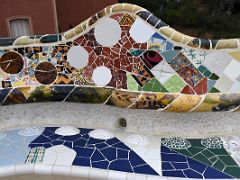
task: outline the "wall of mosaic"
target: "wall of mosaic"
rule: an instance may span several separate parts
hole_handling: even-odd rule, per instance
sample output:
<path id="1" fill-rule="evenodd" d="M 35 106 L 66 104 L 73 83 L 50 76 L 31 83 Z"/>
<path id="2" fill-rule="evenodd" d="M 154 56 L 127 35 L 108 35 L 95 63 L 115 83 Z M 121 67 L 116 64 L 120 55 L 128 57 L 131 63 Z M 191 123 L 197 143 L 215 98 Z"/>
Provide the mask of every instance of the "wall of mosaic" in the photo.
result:
<path id="1" fill-rule="evenodd" d="M 27 165 L 36 165 L 36 171 L 47 174 L 52 174 L 54 170 L 59 174 L 60 171 L 66 175 L 74 174 L 70 167 L 86 167 L 105 170 L 105 174 L 94 174 L 100 179 L 129 179 L 125 173 L 129 173 L 132 175 L 141 175 L 141 179 L 151 179 L 155 177 L 171 177 L 186 178 L 209 179 L 225 179 L 240 178 L 240 156 L 239 152 L 240 144 L 240 138 L 236 136 L 230 137 L 218 137 L 195 139 L 185 139 L 180 137 L 166 138 L 159 136 L 145 135 L 124 133 L 123 131 L 112 131 L 104 129 L 92 129 L 78 128 L 67 126 L 61 127 L 30 127 L 21 129 L 6 131 L 0 133 L 0 177 L 2 176 L 1 172 L 1 168 L 6 167 L 25 165 L 24 167 L 32 167 Z M 114 177 L 109 175 L 111 172 L 120 172 Z M 27 168 L 22 172 L 12 172 L 12 174 L 27 172 Z M 19 168 L 13 168 L 13 171 L 23 170 Z M 61 167 L 57 171 L 55 167 Z"/>
<path id="2" fill-rule="evenodd" d="M 0 87 L 0 105 L 47 101 L 60 101 L 90 103 L 100 103 L 124 108 L 153 109 L 169 112 L 212 111 L 238 111 L 240 104 L 240 44 L 238 39 L 220 40 L 207 40 L 194 38 L 175 31 L 151 13 L 140 7 L 128 4 L 117 4 L 104 9 L 76 27 L 63 34 L 10 38 L 0 39 Z"/>

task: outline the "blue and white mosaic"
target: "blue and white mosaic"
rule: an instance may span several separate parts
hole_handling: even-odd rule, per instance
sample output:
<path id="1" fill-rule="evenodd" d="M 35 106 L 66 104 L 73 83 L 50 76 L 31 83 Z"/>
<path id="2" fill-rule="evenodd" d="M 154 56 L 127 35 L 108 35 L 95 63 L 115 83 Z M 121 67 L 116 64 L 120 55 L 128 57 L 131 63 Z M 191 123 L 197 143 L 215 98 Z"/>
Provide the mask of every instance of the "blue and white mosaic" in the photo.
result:
<path id="1" fill-rule="evenodd" d="M 38 127 L 31 127 L 19 130 L 13 130 L 1 133 L 0 146 L 0 168 L 11 165 L 28 164 L 34 164 L 39 163 L 45 165 L 83 166 L 93 168 L 140 174 L 149 175 L 173 177 L 186 178 L 218 179 L 227 178 L 240 178 L 240 155 L 240 142 L 238 137 L 221 138 L 217 137 L 202 139 L 186 139 L 179 137 L 167 138 L 163 138 L 159 136 L 151 136 L 136 134 L 129 134 L 121 132 L 114 132 L 110 130 L 98 129 L 88 129 L 65 126 L 66 127 L 48 127 L 44 128 Z"/>

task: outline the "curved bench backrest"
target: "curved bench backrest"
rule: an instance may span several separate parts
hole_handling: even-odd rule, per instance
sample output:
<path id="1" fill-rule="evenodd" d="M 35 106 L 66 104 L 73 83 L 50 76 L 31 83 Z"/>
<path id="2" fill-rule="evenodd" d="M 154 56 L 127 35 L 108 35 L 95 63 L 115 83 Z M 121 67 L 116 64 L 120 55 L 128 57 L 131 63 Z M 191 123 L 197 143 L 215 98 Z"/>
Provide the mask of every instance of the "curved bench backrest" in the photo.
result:
<path id="1" fill-rule="evenodd" d="M 164 111 L 186 112 L 195 111 L 215 111 L 226 110 L 230 111 L 237 110 L 240 104 L 240 39 L 214 40 L 200 39 L 185 35 L 173 29 L 148 11 L 138 6 L 129 4 L 117 4 L 108 7 L 96 14 L 74 28 L 62 34 L 35 36 L 24 36 L 16 38 L 10 38 L 0 39 L 0 74 L 1 80 L 0 101 L 1 105 L 30 102 L 53 101 L 63 101 L 89 103 L 103 103 L 119 107 L 128 108 L 158 109 Z"/>

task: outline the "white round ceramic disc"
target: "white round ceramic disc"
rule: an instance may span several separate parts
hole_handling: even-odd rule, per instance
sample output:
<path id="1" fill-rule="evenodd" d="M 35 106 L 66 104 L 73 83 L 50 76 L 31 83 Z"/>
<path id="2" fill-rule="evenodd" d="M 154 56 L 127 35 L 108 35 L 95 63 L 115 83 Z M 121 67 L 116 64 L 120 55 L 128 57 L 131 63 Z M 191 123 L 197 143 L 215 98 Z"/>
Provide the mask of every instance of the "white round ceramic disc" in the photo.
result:
<path id="1" fill-rule="evenodd" d="M 67 54 L 67 58 L 69 63 L 70 63 L 70 65 L 76 68 L 80 68 L 79 69 L 86 67 L 88 64 L 89 55 L 88 53 L 83 47 L 79 46 L 75 46 L 71 47 Z"/>
<path id="2" fill-rule="evenodd" d="M 110 83 L 110 82 L 112 78 L 111 70 L 108 68 L 104 66 L 100 66 L 102 67 L 98 67 L 93 70 L 93 72 L 92 79 L 95 84 L 99 86 L 105 86 Z"/>
<path id="3" fill-rule="evenodd" d="M 89 136 L 95 139 L 98 139 L 105 140 L 114 138 L 114 136 L 109 130 L 103 129 L 98 129 L 91 131 L 89 134 Z"/>
<path id="4" fill-rule="evenodd" d="M 80 130 L 77 128 L 69 126 L 64 126 L 62 127 L 61 127 L 55 130 L 55 134 L 65 136 L 71 136 L 76 135 L 80 133 Z"/>
<path id="5" fill-rule="evenodd" d="M 145 43 L 152 37 L 155 32 L 155 30 L 148 24 L 142 20 L 141 20 L 137 18 L 133 25 L 132 26 L 130 30 L 130 34 L 131 36 L 136 42 L 141 43 Z"/>
<path id="6" fill-rule="evenodd" d="M 103 20 L 95 27 L 94 34 L 96 39 L 99 44 L 105 47 L 111 47 L 118 43 L 118 42 L 121 38 L 121 28 L 118 22 L 118 21 L 115 20 L 111 18 L 107 18 Z"/>

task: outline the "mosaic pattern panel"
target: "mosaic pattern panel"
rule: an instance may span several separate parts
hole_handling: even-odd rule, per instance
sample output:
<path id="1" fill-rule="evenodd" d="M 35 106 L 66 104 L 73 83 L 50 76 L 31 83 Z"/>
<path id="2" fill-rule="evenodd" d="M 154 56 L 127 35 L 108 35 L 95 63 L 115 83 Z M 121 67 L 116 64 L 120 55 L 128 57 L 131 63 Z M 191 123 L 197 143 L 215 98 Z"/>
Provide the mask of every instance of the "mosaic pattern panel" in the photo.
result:
<path id="1" fill-rule="evenodd" d="M 105 129 L 88 129 L 65 126 L 63 127 L 45 127 L 47 128 L 32 127 L 4 132 L 0 132 L 0 145 L 1 149 L 0 160 L 0 169 L 9 165 L 36 164 L 59 166 L 70 166 L 87 167 L 139 174 L 158 176 L 185 178 L 208 179 L 240 179 L 240 136 L 222 138 L 218 137 L 194 139 L 186 139 L 179 137 L 166 138 L 156 135 L 149 135 L 132 134 L 124 132 L 116 132 Z"/>
<path id="2" fill-rule="evenodd" d="M 2 105 L 44 101 L 65 101 L 91 103 L 103 103 L 125 108 L 154 109 L 165 111 L 185 112 L 198 111 L 234 111 L 239 109 L 240 103 L 238 99 L 240 91 L 240 46 L 239 39 L 219 40 L 207 40 L 190 37 L 174 30 L 147 10 L 131 4 L 117 4 L 106 8 L 74 28 L 62 34 L 11 38 L 11 42 L 0 38 L 0 101 Z M 164 100 L 158 99 L 158 94 L 164 94 Z M 233 94 L 237 97 L 232 102 Z M 116 98 L 116 92 L 121 95 Z"/>

